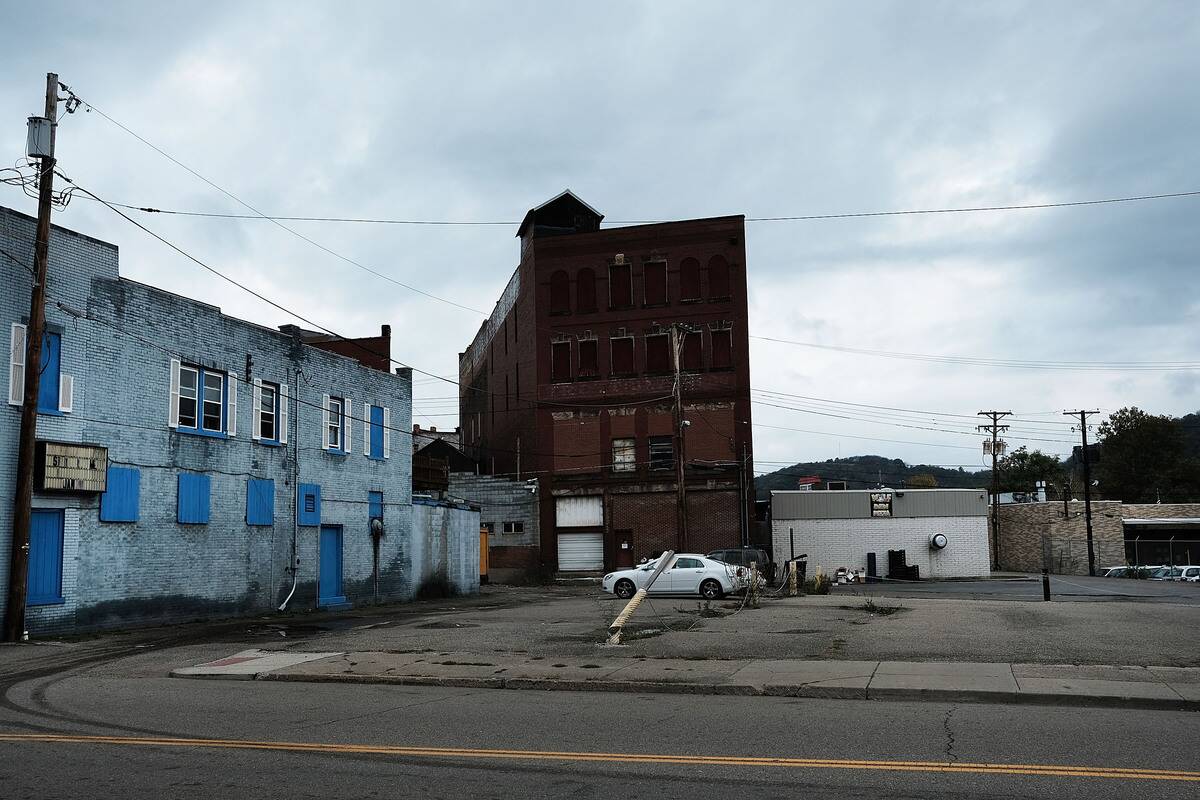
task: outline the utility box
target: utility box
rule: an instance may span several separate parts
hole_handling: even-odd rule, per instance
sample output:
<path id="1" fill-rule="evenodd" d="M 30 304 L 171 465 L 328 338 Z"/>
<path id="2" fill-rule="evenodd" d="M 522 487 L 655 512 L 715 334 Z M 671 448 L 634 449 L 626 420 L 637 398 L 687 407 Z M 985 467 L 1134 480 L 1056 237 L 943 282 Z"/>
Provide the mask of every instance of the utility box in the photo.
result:
<path id="1" fill-rule="evenodd" d="M 28 157 L 35 158 L 52 157 L 52 126 L 50 120 L 44 117 L 30 116 L 27 121 L 27 143 L 26 152 Z"/>

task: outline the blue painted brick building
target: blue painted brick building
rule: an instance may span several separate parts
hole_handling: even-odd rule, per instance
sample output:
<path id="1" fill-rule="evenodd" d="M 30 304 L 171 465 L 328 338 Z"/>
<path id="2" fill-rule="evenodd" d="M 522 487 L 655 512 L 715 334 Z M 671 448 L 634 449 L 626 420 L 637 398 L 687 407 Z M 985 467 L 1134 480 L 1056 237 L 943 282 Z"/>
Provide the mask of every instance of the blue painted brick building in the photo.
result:
<path id="1" fill-rule="evenodd" d="M 409 598 L 418 590 L 422 572 L 413 558 L 411 478 L 411 375 L 368 368 L 356 360 L 309 346 L 290 335 L 226 316 L 218 308 L 119 277 L 117 247 L 57 226 L 51 234 L 46 339 L 38 422 L 40 472 L 35 487 L 27 628 L 34 634 L 268 611 L 289 598 L 290 608 L 334 607 Z M 0 336 L 8 337 L 0 431 L 0 604 L 7 590 L 25 331 L 35 219 L 0 207 L 1 256 Z M 371 517 L 382 521 L 377 552 Z"/>

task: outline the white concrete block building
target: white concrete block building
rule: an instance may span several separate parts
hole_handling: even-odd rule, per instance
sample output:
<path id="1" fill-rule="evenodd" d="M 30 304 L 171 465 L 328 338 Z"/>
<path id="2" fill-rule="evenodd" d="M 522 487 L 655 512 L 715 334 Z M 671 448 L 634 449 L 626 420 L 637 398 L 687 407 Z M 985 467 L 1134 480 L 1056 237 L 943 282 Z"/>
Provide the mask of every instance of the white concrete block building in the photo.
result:
<path id="1" fill-rule="evenodd" d="M 906 564 L 918 566 L 921 579 L 984 576 L 990 573 L 987 490 L 965 489 L 882 489 L 876 490 L 818 491 L 772 491 L 771 499 L 773 557 L 778 564 L 806 552 L 810 575 L 819 564 L 829 574 L 842 567 L 867 573 L 870 552 L 875 554 L 876 575 L 888 576 L 888 550 L 906 550 Z"/>

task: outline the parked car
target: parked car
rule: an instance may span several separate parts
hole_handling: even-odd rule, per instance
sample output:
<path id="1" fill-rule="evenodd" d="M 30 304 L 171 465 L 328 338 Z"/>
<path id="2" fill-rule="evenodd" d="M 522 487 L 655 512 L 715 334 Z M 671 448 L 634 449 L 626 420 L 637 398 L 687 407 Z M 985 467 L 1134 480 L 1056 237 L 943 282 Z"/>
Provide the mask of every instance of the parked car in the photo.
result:
<path id="1" fill-rule="evenodd" d="M 725 595 L 746 588 L 748 581 L 737 576 L 735 567 L 701 554 L 675 554 L 669 565 L 650 588 L 649 595 L 698 595 L 706 599 L 719 599 Z M 607 574 L 602 579 L 602 589 L 623 599 L 631 598 L 637 591 L 645 586 L 662 557 L 641 564 L 636 567 Z M 760 576 L 760 583 L 766 583 Z"/>
<path id="2" fill-rule="evenodd" d="M 713 559 L 735 567 L 744 567 L 748 569 L 751 563 L 757 563 L 760 574 L 770 583 L 774 582 L 776 569 L 771 560 L 769 552 L 762 548 L 746 547 L 714 550 L 708 553 L 707 558 Z"/>
<path id="3" fill-rule="evenodd" d="M 1181 574 L 1181 567 L 1176 567 L 1165 566 L 1150 572 L 1149 579 L 1155 581 L 1167 581 L 1176 580 Z"/>
<path id="4" fill-rule="evenodd" d="M 1123 577 L 1127 575 L 1131 569 L 1131 567 L 1123 565 L 1121 566 L 1101 567 L 1100 577 Z"/>
<path id="5" fill-rule="evenodd" d="M 1181 571 L 1179 576 L 1173 579 L 1184 582 L 1200 583 L 1200 566 L 1196 565 L 1184 565 L 1176 568 Z"/>

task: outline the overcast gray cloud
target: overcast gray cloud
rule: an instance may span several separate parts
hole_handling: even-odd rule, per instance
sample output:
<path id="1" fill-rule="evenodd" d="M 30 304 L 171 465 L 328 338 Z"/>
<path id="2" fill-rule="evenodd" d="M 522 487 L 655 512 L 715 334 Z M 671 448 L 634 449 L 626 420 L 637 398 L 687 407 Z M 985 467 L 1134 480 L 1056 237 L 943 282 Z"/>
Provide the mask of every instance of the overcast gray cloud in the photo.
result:
<path id="1" fill-rule="evenodd" d="M 0 10 L 13 25 L 0 62 L 0 152 L 21 156 L 25 115 L 41 109 L 42 75 L 50 69 L 96 106 L 260 209 L 277 214 L 518 221 L 526 209 L 569 186 L 613 220 L 682 218 L 737 213 L 759 216 L 1073 200 L 1200 189 L 1200 17 L 1193 3 L 616 3 L 594 6 L 544 2 L 408 4 L 47 4 L 37 16 L 6 0 Z M 1200 340 L 1192 281 L 1200 248 L 1199 198 L 1107 206 L 967 215 L 748 224 L 752 335 L 885 350 L 1047 360 L 1195 360 Z M 1170 414 L 1197 410 L 1195 373 L 1071 373 L 1014 371 L 882 359 L 753 341 L 752 374 L 756 387 L 841 401 L 966 414 L 991 406 L 1027 412 L 1134 404 Z M 354 336 L 392 323 L 396 358 L 451 378 L 481 318 L 413 294 L 337 260 L 266 222 L 149 217 L 145 222 L 186 249 L 319 323 Z M 473 308 L 489 310 L 519 258 L 513 227 L 407 227 L 295 224 L 305 235 L 376 270 Z M 239 211 L 240 207 L 93 113 L 66 119 L 59 135 L 60 164 L 78 182 L 113 200 L 169 208 Z M 756 454 L 766 464 L 872 452 L 937 463 L 979 464 L 978 440 L 944 418 L 909 421 L 932 431 L 760 406 L 755 421 L 820 433 L 757 429 Z M 227 312 L 273 325 L 293 320 L 200 270 L 99 206 L 78 199 L 55 221 L 118 244 L 123 274 L 221 305 Z M 454 386 L 418 377 L 417 422 L 454 425 Z M 1047 425 L 1049 442 L 1031 444 L 1066 453 L 1067 428 Z M 34 203 L 9 187 L 0 202 L 30 212 Z"/>

